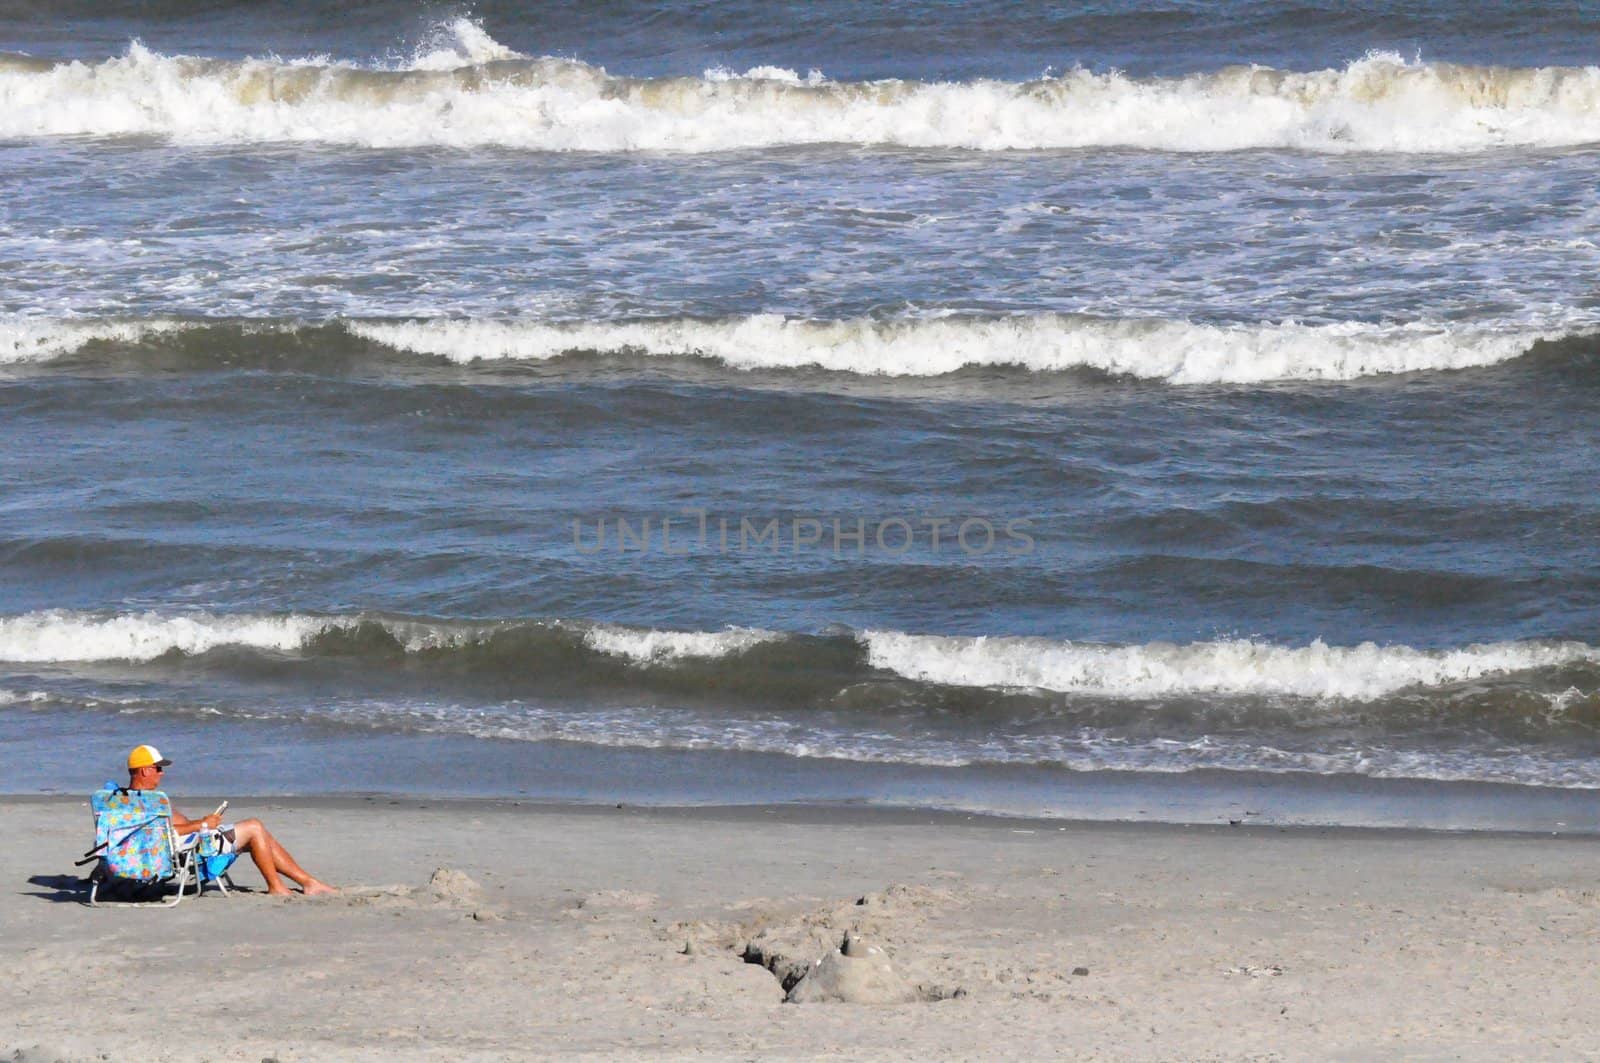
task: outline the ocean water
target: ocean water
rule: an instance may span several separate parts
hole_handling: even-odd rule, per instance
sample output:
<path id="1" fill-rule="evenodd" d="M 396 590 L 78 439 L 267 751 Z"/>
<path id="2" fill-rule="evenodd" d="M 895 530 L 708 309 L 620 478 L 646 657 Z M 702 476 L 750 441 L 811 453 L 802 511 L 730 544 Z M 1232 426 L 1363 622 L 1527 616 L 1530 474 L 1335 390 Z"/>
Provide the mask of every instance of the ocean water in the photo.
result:
<path id="1" fill-rule="evenodd" d="M 1322 3 L 614 3 L 570 6 L 127 2 L 0 4 L 0 727 L 12 790 L 92 789 L 133 742 L 155 741 L 201 784 L 247 793 L 394 790 L 607 800 L 861 800 L 1086 815 L 1215 819 L 1242 803 L 1329 821 L 1535 826 L 1583 821 L 1600 780 L 1600 193 L 1600 4 Z"/>

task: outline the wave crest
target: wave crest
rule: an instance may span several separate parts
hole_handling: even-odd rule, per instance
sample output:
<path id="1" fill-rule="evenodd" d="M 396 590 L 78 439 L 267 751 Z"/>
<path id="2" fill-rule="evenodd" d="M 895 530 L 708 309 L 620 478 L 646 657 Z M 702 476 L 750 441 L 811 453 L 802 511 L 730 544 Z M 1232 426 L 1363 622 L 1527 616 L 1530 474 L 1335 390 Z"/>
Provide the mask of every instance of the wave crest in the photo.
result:
<path id="1" fill-rule="evenodd" d="M 0 137 L 149 135 L 202 143 L 303 142 L 383 148 L 495 146 L 529 150 L 700 152 L 830 143 L 987 151 L 1118 147 L 1183 152 L 1285 149 L 1325 152 L 1474 152 L 1509 147 L 1559 147 L 1600 142 L 1600 67 L 1514 68 L 1409 62 L 1396 55 L 1374 53 L 1338 69 L 1298 72 L 1251 66 L 1180 77 L 1139 78 L 1078 70 L 1027 82 L 834 81 L 767 66 L 736 75 L 719 69 L 698 77 L 626 78 L 575 60 L 525 57 L 499 44 L 470 19 L 450 23 L 399 69 L 265 59 L 234 61 L 157 54 L 135 43 L 124 56 L 101 61 L 47 63 L 21 56 L 0 57 Z"/>
<path id="2" fill-rule="evenodd" d="M 92 343 L 105 341 L 126 344 L 136 344 L 156 335 L 183 330 L 185 326 L 175 321 L 60 321 L 43 319 L 0 320 L 0 365 L 44 361 L 71 354 Z"/>
<path id="3" fill-rule="evenodd" d="M 382 643 L 408 654 L 444 653 L 488 645 L 510 634 L 529 644 L 546 632 L 562 642 L 576 637 L 595 652 L 639 665 L 715 659 L 736 654 L 783 636 L 759 629 L 733 628 L 711 632 L 644 629 L 566 621 L 520 621 L 472 622 L 355 616 L 194 614 L 168 615 L 152 612 L 110 615 L 60 610 L 48 610 L 0 619 L 0 661 L 15 663 L 60 663 L 106 661 L 148 662 L 174 653 L 192 657 L 225 647 L 283 653 L 326 649 L 339 653 L 382 651 Z"/>
<path id="4" fill-rule="evenodd" d="M 217 350 L 226 349 L 232 364 L 279 359 L 308 370 L 372 343 L 389 351 L 467 365 L 503 362 L 540 362 L 574 354 L 704 358 L 741 371 L 817 370 L 879 377 L 936 377 L 968 369 L 1009 368 L 1039 373 L 1083 370 L 1184 385 L 1350 380 L 1388 374 L 1467 369 L 1498 364 L 1520 357 L 1542 341 L 1585 336 L 1524 327 L 1452 328 L 1426 324 L 1376 325 L 1362 323 L 1218 325 L 1159 319 L 1113 319 L 1048 313 L 997 317 L 963 316 L 818 321 L 763 314 L 718 320 L 682 319 L 602 322 L 448 319 L 393 321 L 346 320 L 323 325 L 284 321 L 49 321 L 37 319 L 0 320 L 0 365 L 42 362 L 87 354 L 94 345 L 151 346 L 148 357 L 196 367 L 215 362 Z M 291 343 L 292 353 L 275 341 L 314 338 L 314 344 Z"/>
<path id="5" fill-rule="evenodd" d="M 1432 687 L 1529 670 L 1600 662 L 1600 649 L 1576 642 L 1479 644 L 1447 651 L 1423 651 L 1404 646 L 1379 646 L 1371 642 L 1352 647 L 1332 647 L 1318 640 L 1304 647 L 1284 647 L 1251 640 L 1228 640 L 1184 645 L 1155 643 L 1133 646 L 1078 644 L 1026 638 L 962 638 L 869 631 L 863 635 L 870 664 L 919 681 L 960 686 L 1033 689 L 1121 698 L 1152 698 L 1176 695 L 1287 696 L 1301 698 L 1370 701 L 1409 687 Z"/>
<path id="6" fill-rule="evenodd" d="M 627 628 L 602 624 L 591 629 L 585 634 L 585 641 L 593 650 L 644 664 L 689 659 L 715 659 L 739 653 L 781 637 L 778 633 L 746 628 L 732 628 L 716 632 L 690 632 Z"/>
<path id="7" fill-rule="evenodd" d="M 51 610 L 0 619 L 0 662 L 27 663 L 115 661 L 148 662 L 174 653 L 194 657 L 225 647 L 313 656 L 463 655 L 485 650 L 510 669 L 577 647 L 627 668 L 728 663 L 778 647 L 784 671 L 798 664 L 815 672 L 864 679 L 873 672 L 938 686 L 1047 691 L 1114 699 L 1143 699 L 1195 695 L 1369 702 L 1408 688 L 1436 688 L 1492 676 L 1600 664 L 1600 648 L 1573 641 L 1504 642 L 1433 651 L 1368 643 L 1343 648 L 1318 641 L 1292 648 L 1243 638 L 1181 644 L 1106 645 L 1010 636 L 957 637 L 876 630 L 841 636 L 815 636 L 733 627 L 717 631 L 676 631 L 569 620 L 458 621 L 357 615 L 99 614 Z M 838 643 L 855 646 L 854 661 L 839 658 Z"/>
<path id="8" fill-rule="evenodd" d="M 1012 367 L 1036 371 L 1085 369 L 1181 384 L 1246 383 L 1280 380 L 1348 380 L 1379 374 L 1478 367 L 1514 359 L 1547 334 L 1524 331 L 1455 331 L 1420 325 L 1380 326 L 1366 324 L 1225 326 L 1163 320 L 1094 318 L 1046 314 L 999 318 L 954 317 L 907 320 L 855 319 L 820 323 L 765 314 L 723 321 L 673 321 L 563 324 L 528 322 L 444 321 L 348 324 L 352 333 L 396 348 L 457 361 L 542 360 L 578 350 L 706 357 L 743 370 L 812 368 L 867 375 L 929 378 L 975 367 Z"/>
<path id="9" fill-rule="evenodd" d="M 13 663 L 47 663 L 109 661 L 147 662 L 174 652 L 189 655 L 202 654 L 226 645 L 281 652 L 300 649 L 324 624 L 315 618 L 297 615 L 282 616 L 210 615 L 166 616 L 155 613 L 100 615 L 60 610 L 49 610 L 0 619 L 0 660 Z"/>
<path id="10" fill-rule="evenodd" d="M 528 57 L 501 44 L 490 36 L 479 22 L 467 17 L 457 17 L 436 25 L 417 48 L 402 69 L 429 71 L 450 70 L 496 62 L 523 60 Z"/>

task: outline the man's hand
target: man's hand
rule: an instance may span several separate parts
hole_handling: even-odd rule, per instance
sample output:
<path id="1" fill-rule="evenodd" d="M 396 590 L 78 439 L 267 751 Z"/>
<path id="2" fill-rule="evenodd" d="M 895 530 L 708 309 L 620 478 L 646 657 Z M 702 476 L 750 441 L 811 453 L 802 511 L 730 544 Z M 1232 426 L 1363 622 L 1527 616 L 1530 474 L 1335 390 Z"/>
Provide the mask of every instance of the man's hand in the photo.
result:
<path id="1" fill-rule="evenodd" d="M 215 813 L 205 817 L 199 821 L 202 826 L 202 829 L 216 831 L 220 825 L 221 821 L 221 816 Z"/>

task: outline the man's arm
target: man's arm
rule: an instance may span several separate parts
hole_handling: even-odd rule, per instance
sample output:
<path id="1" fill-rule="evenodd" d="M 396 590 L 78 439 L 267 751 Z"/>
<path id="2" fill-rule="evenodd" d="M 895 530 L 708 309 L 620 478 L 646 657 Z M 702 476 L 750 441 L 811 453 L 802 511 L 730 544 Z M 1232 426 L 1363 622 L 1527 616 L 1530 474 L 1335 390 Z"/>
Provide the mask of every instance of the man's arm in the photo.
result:
<path id="1" fill-rule="evenodd" d="M 174 808 L 172 814 L 172 821 L 175 832 L 180 837 L 202 830 L 216 830 L 220 824 L 221 817 L 215 814 L 207 816 L 197 820 L 189 820 Z"/>

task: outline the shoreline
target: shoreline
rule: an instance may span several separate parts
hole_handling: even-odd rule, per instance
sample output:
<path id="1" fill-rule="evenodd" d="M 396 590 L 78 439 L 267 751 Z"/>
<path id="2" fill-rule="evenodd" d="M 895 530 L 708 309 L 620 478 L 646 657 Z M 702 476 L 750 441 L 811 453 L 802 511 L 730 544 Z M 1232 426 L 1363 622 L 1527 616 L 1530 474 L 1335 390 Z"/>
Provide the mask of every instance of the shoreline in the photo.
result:
<path id="1" fill-rule="evenodd" d="M 72 862 L 87 846 L 89 818 L 83 797 L 0 796 L 0 840 L 13 870 L 0 891 L 0 938 L 9 943 L 14 975 L 0 990 L 0 1056 L 33 1062 L 141 1056 L 159 1060 L 445 1059 L 831 1056 L 841 1058 L 988 1058 L 1037 1054 L 1043 1042 L 1085 1059 L 1210 1059 L 1572 1056 L 1600 1052 L 1600 1035 L 1587 1020 L 1592 943 L 1600 933 L 1600 838 L 1476 832 L 1071 822 L 862 807 L 644 808 L 475 799 L 365 797 L 232 799 L 238 817 L 259 816 L 308 869 L 345 889 L 337 899 L 268 899 L 248 865 L 235 871 L 241 894 L 191 898 L 167 913 L 80 905 Z M 784 1003 L 784 981 L 834 950 L 850 931 L 881 951 L 912 996 L 903 1004 Z M 190 1028 L 214 1032 L 191 1043 L 174 1038 L 161 1016 L 179 1000 Z M 85 977 L 85 971 L 138 970 L 140 993 L 131 1001 L 124 978 Z M 213 798 L 183 792 L 179 807 L 202 806 Z"/>
<path id="2" fill-rule="evenodd" d="M 745 825 L 763 824 L 810 827 L 917 828 L 959 827 L 1027 834 L 1055 832 L 1123 832 L 1190 835 L 1271 833 L 1352 839 L 1364 837 L 1407 838 L 1560 839 L 1600 845 L 1600 833 L 1584 830 L 1534 830 L 1316 823 L 1279 823 L 1254 817 L 1234 822 L 1191 822 L 1154 819 L 1104 819 L 1043 816 L 954 808 L 903 806 L 842 802 L 742 803 L 665 805 L 609 801 L 575 802 L 522 797 L 381 793 L 269 794 L 169 793 L 175 804 L 204 809 L 228 798 L 232 812 L 247 808 L 318 814 L 380 810 L 395 814 L 425 812 L 611 818 L 621 815 L 668 825 L 697 822 Z M 0 793 L 0 811 L 15 807 L 88 807 L 88 796 L 54 793 Z"/>
<path id="3" fill-rule="evenodd" d="M 1600 834 L 1600 791 L 1515 784 L 1202 769 L 1188 772 L 1080 771 L 1047 765 L 929 766 L 796 757 L 766 752 L 698 751 L 510 740 L 421 733 L 354 732 L 267 721 L 198 721 L 119 714 L 0 712 L 0 738 L 12 765 L 5 784 L 10 793 L 85 796 L 110 777 L 130 747 L 152 740 L 178 764 L 171 782 L 175 794 L 358 795 L 526 801 L 567 805 L 690 807 L 812 805 L 927 810 L 1070 821 L 1204 823 L 1224 825 L 1233 820 L 1281 826 L 1342 826 Z"/>

